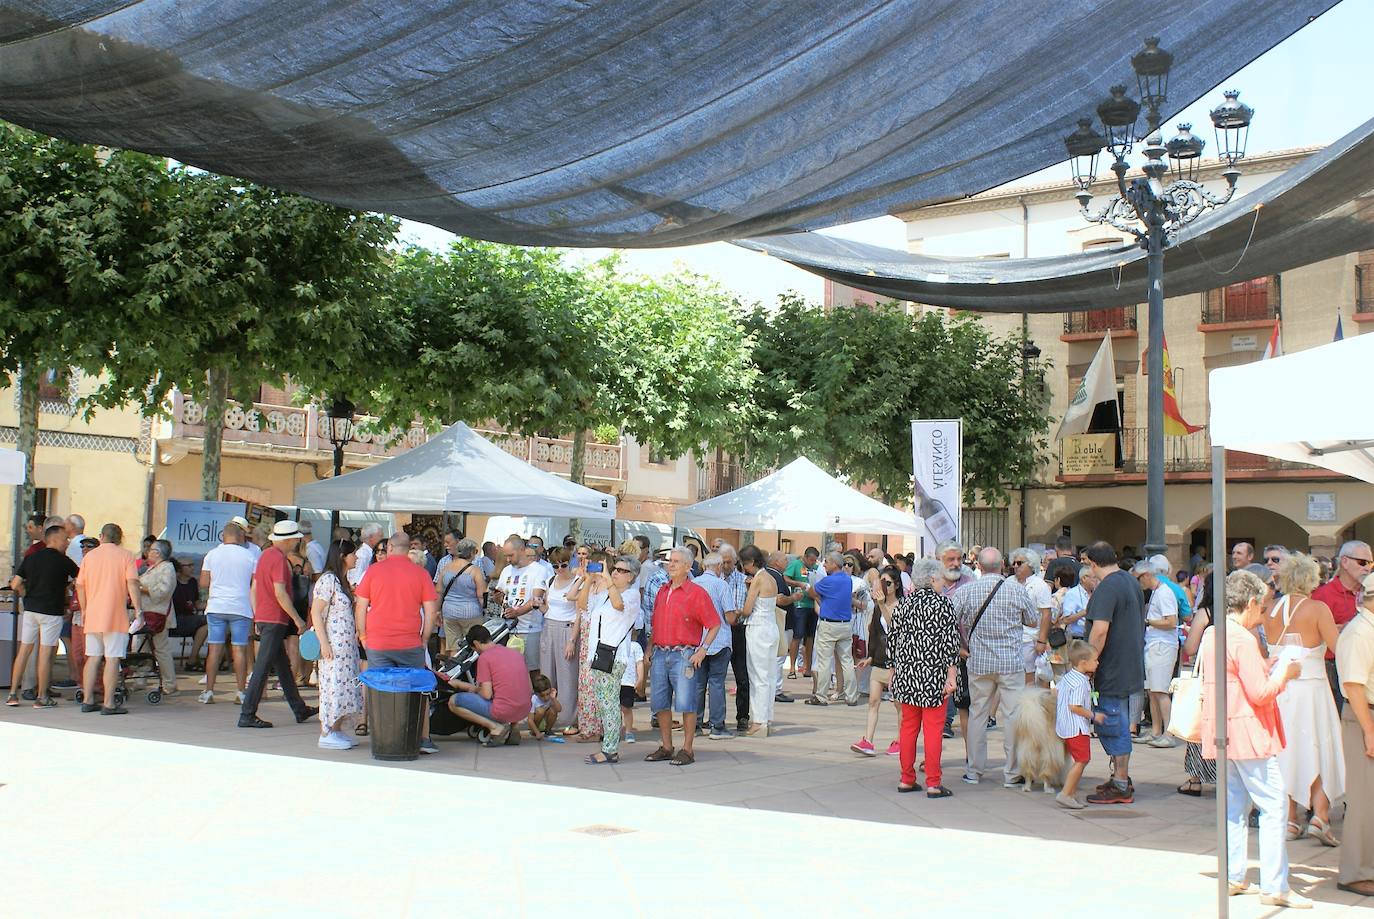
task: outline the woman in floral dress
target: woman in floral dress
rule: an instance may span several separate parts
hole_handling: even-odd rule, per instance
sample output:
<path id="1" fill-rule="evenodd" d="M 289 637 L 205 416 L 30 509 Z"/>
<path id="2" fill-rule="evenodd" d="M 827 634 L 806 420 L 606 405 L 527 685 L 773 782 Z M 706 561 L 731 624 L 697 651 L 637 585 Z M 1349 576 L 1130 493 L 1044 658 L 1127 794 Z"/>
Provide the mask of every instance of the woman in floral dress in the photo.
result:
<path id="1" fill-rule="evenodd" d="M 602 722 L 596 700 L 595 683 L 587 653 L 581 653 L 578 668 L 577 725 L 579 742 L 599 742 L 601 738 Z M 590 640 L 591 622 L 589 611 L 597 609 L 609 592 L 603 587 L 594 595 L 588 588 L 588 576 L 585 571 L 579 574 L 580 580 L 567 594 L 569 600 L 575 598 L 578 619 L 576 630 L 579 636 L 579 648 L 586 649 Z M 608 557 L 604 551 L 596 551 L 587 556 L 590 566 L 601 565 L 601 574 L 605 574 Z"/>
<path id="2" fill-rule="evenodd" d="M 321 735 L 318 745 L 323 749 L 349 749 L 357 744 L 351 734 L 363 715 L 363 697 L 359 678 L 360 666 L 352 590 L 346 574 L 356 564 L 356 545 L 348 540 L 334 540 L 330 545 L 324 571 L 314 585 L 311 612 L 312 625 L 320 644 L 319 667 L 319 696 Z"/>

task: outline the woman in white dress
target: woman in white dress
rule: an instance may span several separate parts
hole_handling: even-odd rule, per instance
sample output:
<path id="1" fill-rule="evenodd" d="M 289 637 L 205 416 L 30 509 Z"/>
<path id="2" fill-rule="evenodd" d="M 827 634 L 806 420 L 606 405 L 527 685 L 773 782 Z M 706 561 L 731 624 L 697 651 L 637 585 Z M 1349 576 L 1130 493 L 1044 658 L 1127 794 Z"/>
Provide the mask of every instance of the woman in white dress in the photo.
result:
<path id="1" fill-rule="evenodd" d="M 1275 577 L 1282 596 L 1273 605 L 1263 625 L 1272 661 L 1285 654 L 1294 654 L 1302 669 L 1299 677 L 1291 681 L 1277 699 L 1286 743 L 1277 760 L 1290 802 L 1287 837 L 1294 840 L 1305 834 L 1329 846 L 1339 845 L 1330 828 L 1330 804 L 1343 796 L 1345 785 L 1344 758 L 1339 718 L 1325 673 L 1326 649 L 1333 647 L 1339 635 L 1329 606 L 1309 596 L 1319 583 L 1319 565 L 1309 556 L 1295 552 L 1282 562 Z M 1311 822 L 1304 828 L 1299 821 L 1303 810 L 1312 808 Z"/>
<path id="2" fill-rule="evenodd" d="M 749 546 L 740 551 L 739 558 L 745 574 L 751 578 L 744 606 L 746 614 L 742 619 L 746 627 L 747 661 L 750 689 L 750 712 L 753 724 L 743 733 L 747 735 L 767 737 L 773 715 L 776 690 L 778 661 L 776 647 L 779 637 L 775 613 L 777 600 L 777 585 L 775 580 L 765 572 L 765 563 L 760 550 L 755 546 Z"/>

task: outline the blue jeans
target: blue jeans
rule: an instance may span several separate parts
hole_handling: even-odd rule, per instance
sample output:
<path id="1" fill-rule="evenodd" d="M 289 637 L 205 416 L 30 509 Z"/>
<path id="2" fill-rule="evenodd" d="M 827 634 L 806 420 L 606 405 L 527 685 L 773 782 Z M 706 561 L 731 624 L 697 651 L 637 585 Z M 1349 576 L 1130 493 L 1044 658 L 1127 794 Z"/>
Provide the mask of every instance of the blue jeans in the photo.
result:
<path id="1" fill-rule="evenodd" d="M 697 679 L 697 706 L 698 724 L 719 730 L 725 730 L 726 702 L 725 680 L 732 658 L 732 649 L 728 647 L 707 656 L 700 670 L 701 677 Z M 706 703 L 709 692 L 709 697 L 711 718 L 709 722 L 705 719 Z"/>
<path id="2" fill-rule="evenodd" d="M 686 676 L 685 670 L 696 649 L 672 649 L 656 646 L 653 652 L 650 671 L 650 710 L 656 714 L 670 709 L 677 713 L 695 713 L 696 705 L 698 675 Z"/>
<path id="3" fill-rule="evenodd" d="M 484 698 L 474 692 L 457 692 L 449 699 L 450 708 L 462 709 L 475 713 L 489 720 L 496 720 L 491 716 L 492 701 Z"/>
<path id="4" fill-rule="evenodd" d="M 1100 695 L 1094 708 L 1096 712 L 1102 712 L 1106 717 L 1104 721 L 1097 725 L 1097 735 L 1103 749 L 1109 756 L 1122 756 L 1130 754 L 1132 749 L 1131 740 L 1128 697 Z"/>

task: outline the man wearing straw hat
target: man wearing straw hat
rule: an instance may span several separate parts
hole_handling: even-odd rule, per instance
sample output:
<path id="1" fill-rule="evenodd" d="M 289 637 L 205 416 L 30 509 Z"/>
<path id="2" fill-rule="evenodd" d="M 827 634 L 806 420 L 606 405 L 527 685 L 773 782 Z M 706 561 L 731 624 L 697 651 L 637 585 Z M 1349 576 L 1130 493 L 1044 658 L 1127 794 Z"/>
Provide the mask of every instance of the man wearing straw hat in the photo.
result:
<path id="1" fill-rule="evenodd" d="M 275 671 L 282 690 L 297 722 L 301 724 L 319 712 L 317 708 L 306 705 L 296 686 L 285 644 L 292 622 L 300 634 L 308 628 L 296 612 L 290 595 L 291 569 L 285 553 L 293 548 L 303 537 L 295 521 L 276 522 L 270 536 L 271 545 L 264 549 L 255 566 L 251 596 L 255 623 L 259 629 L 259 648 L 238 721 L 239 728 L 272 728 L 271 723 L 257 716 L 257 712 L 269 672 Z"/>

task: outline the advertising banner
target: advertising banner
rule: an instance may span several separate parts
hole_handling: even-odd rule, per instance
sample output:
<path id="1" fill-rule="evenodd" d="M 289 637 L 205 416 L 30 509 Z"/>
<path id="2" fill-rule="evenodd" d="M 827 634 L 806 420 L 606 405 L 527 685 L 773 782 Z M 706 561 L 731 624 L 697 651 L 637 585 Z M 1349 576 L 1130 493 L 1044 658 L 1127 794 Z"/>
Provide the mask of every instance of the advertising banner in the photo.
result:
<path id="1" fill-rule="evenodd" d="M 923 556 L 932 554 L 939 543 L 947 541 L 961 542 L 962 472 L 962 422 L 958 419 L 946 420 L 916 420 L 912 422 L 914 505 L 917 519 L 924 522 L 927 531 L 921 548 Z"/>
<path id="2" fill-rule="evenodd" d="M 201 557 L 220 544 L 223 527 L 233 516 L 245 514 L 245 504 L 241 502 L 212 502 L 185 500 L 168 500 L 165 536 L 172 544 L 174 553 L 178 556 Z"/>

